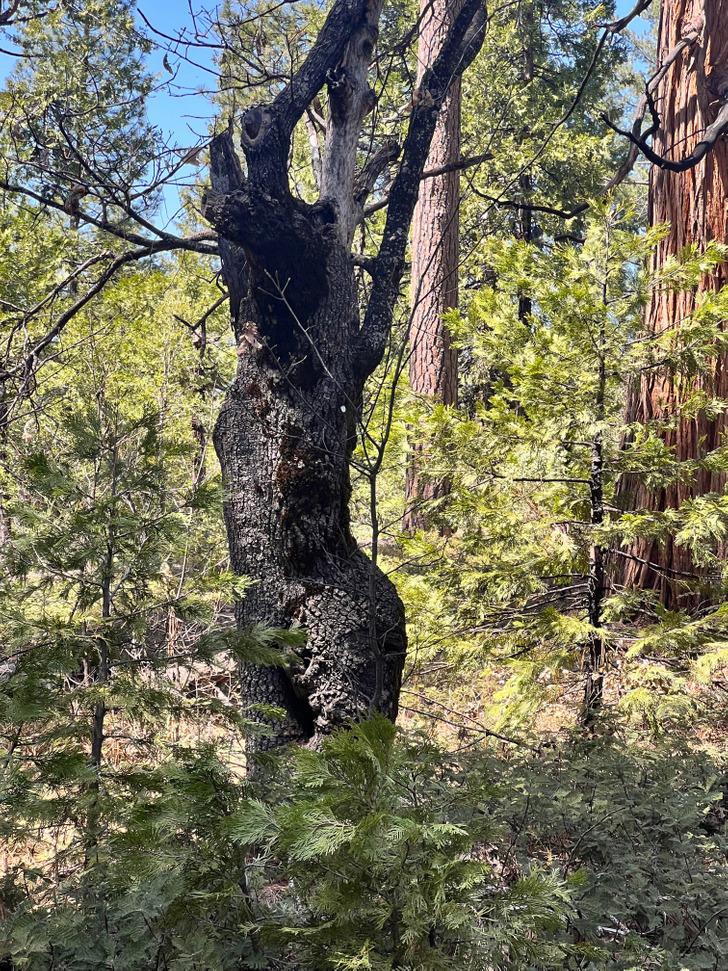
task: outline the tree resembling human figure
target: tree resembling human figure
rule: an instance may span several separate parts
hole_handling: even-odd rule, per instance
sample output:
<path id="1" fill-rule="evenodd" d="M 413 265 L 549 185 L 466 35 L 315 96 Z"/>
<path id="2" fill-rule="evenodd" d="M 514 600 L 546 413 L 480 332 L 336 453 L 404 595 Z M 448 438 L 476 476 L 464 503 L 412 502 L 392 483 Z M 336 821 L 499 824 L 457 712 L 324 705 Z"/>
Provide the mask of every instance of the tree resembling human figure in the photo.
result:
<path id="1" fill-rule="evenodd" d="M 650 225 L 669 224 L 669 232 L 656 251 L 652 269 L 658 270 L 690 243 L 702 248 L 712 241 L 728 242 L 728 143 L 722 135 L 728 130 L 728 0 L 662 0 L 658 40 L 658 70 L 652 86 L 653 143 L 650 151 L 640 137 L 638 146 L 653 163 L 650 178 Z M 728 423 L 725 412 L 710 418 L 703 409 L 687 416 L 680 413 L 683 403 L 701 390 L 711 398 L 728 398 L 728 375 L 725 354 L 715 359 L 713 368 L 687 378 L 663 368 L 646 370 L 639 386 L 632 389 L 627 409 L 629 422 L 661 425 L 660 435 L 679 460 L 701 459 L 720 445 Z M 696 599 L 692 584 L 685 581 L 700 575 L 687 548 L 676 544 L 671 536 L 661 542 L 650 538 L 636 540 L 617 565 L 617 580 L 626 587 L 655 590 L 664 605 L 673 608 L 688 605 Z M 725 473 L 703 469 L 693 479 L 654 489 L 627 475 L 621 484 L 621 503 L 626 509 L 662 511 L 675 508 L 688 499 L 725 489 Z M 695 310 L 701 292 L 719 288 L 728 282 L 728 266 L 724 263 L 703 278 L 697 291 L 654 289 L 647 310 L 647 330 L 654 335 L 678 325 Z"/>
<path id="2" fill-rule="evenodd" d="M 458 78 L 453 81 L 439 113 L 427 164 L 427 170 L 450 169 L 428 179 L 419 195 L 413 218 L 411 279 L 412 303 L 409 343 L 409 380 L 411 390 L 420 397 L 447 405 L 457 404 L 457 351 L 453 346 L 444 318 L 447 311 L 456 308 L 458 303 L 459 228 L 459 173 L 455 167 L 460 157 L 461 82 Z M 422 0 L 420 7 L 420 27 L 418 57 L 418 81 L 434 61 L 460 9 L 460 0 Z M 407 471 L 405 529 L 411 532 L 426 524 L 426 504 L 447 494 L 447 483 L 443 480 L 423 480 L 419 472 L 423 457 L 423 446 L 414 446 Z"/>
<path id="3" fill-rule="evenodd" d="M 225 513 L 233 568 L 251 582 L 237 611 L 240 625 L 306 629 L 306 645 L 287 667 L 247 666 L 242 673 L 242 699 L 271 730 L 250 745 L 261 749 L 294 740 L 308 740 L 377 710 L 395 717 L 406 644 L 404 609 L 392 583 L 356 546 L 349 523 L 350 461 L 362 424 L 363 387 L 384 356 L 403 277 L 411 221 L 437 118 L 450 86 L 468 66 L 481 46 L 487 19 L 483 0 L 468 0 L 448 31 L 438 55 L 419 80 L 406 118 L 393 123 L 407 131 L 402 146 L 364 125 L 378 98 L 367 81 L 377 42 L 383 0 L 335 0 L 304 56 L 282 76 L 263 63 L 251 86 L 264 77 L 272 90 L 270 103 L 251 105 L 210 143 L 211 186 L 202 208 L 211 227 L 186 233 L 153 224 L 155 200 L 206 142 L 181 153 L 160 143 L 129 169 L 109 163 L 111 143 L 89 135 L 59 116 L 56 97 L 50 107 L 55 134 L 51 154 L 33 129 L 30 151 L 21 138 L 10 153 L 0 188 L 83 226 L 84 252 L 72 252 L 70 273 L 24 317 L 30 337 L 6 362 L 2 377 L 9 394 L 16 393 L 27 371 L 35 372 L 70 320 L 134 263 L 178 250 L 220 259 L 238 349 L 238 369 L 214 437 L 226 488 Z M 312 119 L 325 134 L 317 162 L 318 202 L 303 202 L 293 168 L 293 133 Z M 353 254 L 351 241 L 367 215 L 367 200 L 374 193 L 387 215 L 375 233 L 375 255 Z M 63 5 L 55 10 L 53 27 L 83 41 L 97 28 L 77 22 Z M 111 99 L 130 111 L 146 88 L 137 65 L 129 63 L 129 99 Z M 13 102 L 9 130 L 25 132 L 29 118 L 22 98 Z M 227 57 L 249 62 L 246 40 L 225 47 Z M 233 142 L 239 121 L 245 165 L 241 165 Z M 51 321 L 41 310 L 56 307 Z M 96 89 L 103 71 L 88 84 Z M 210 13 L 210 30 L 220 25 Z M 62 310 L 54 300 L 63 293 Z"/>
<path id="4" fill-rule="evenodd" d="M 351 244 L 369 193 L 396 153 L 390 141 L 383 144 L 357 169 L 358 146 L 362 122 L 375 103 L 367 75 L 377 39 L 381 0 L 336 0 L 302 66 L 270 104 L 251 107 L 241 117 L 245 173 L 235 155 L 231 130 L 218 135 L 211 144 L 211 189 L 204 200 L 203 214 L 219 234 L 223 273 L 230 295 L 232 320 L 238 344 L 238 370 L 219 418 L 214 438 L 226 488 L 225 515 L 233 568 L 253 581 L 237 611 L 241 627 L 254 622 L 283 627 L 300 624 L 308 637 L 295 668 L 248 665 L 243 672 L 243 691 L 248 704 L 275 706 L 286 713 L 257 744 L 258 748 L 310 739 L 376 711 L 395 717 L 406 646 L 404 609 L 392 583 L 358 548 L 349 525 L 350 462 L 358 430 L 364 384 L 383 358 L 404 271 L 409 228 L 438 116 L 452 84 L 478 53 L 487 20 L 481 0 L 467 0 L 442 39 L 438 55 L 418 80 L 397 172 L 390 187 L 385 224 L 376 256 L 367 262 L 371 279 L 361 320 Z M 319 200 L 310 205 L 292 195 L 287 177 L 292 130 L 324 86 L 328 91 L 328 111 Z"/>

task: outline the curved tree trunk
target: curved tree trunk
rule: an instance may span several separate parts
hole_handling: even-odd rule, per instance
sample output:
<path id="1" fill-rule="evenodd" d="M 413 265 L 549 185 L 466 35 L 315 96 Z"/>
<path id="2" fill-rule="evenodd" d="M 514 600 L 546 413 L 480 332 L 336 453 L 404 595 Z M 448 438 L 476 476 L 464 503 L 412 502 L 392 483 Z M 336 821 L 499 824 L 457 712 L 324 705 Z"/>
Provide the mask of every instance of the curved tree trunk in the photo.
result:
<path id="1" fill-rule="evenodd" d="M 659 27 L 658 64 L 663 64 L 683 36 L 703 23 L 697 42 L 685 49 L 662 80 L 655 95 L 662 123 L 653 143 L 657 154 L 674 162 L 690 154 L 718 113 L 728 82 L 728 0 L 663 0 Z M 650 177 L 650 225 L 669 223 L 671 233 L 660 243 L 653 261 L 657 270 L 689 244 L 703 246 L 713 240 L 728 241 L 728 143 L 722 138 L 698 165 L 685 172 L 673 172 L 654 165 Z M 705 390 L 709 395 L 728 399 L 728 362 L 724 356 L 717 360 L 713 369 L 685 382 L 679 375 L 662 370 L 648 371 L 630 396 L 626 419 L 631 422 L 660 422 L 677 415 L 674 426 L 661 433 L 679 460 L 701 458 L 719 445 L 726 428 L 726 416 L 708 418 L 702 411 L 694 418 L 679 417 L 680 404 L 697 390 Z M 663 543 L 647 540 L 637 542 L 617 564 L 617 581 L 625 586 L 656 590 L 667 607 L 692 606 L 699 596 L 690 578 L 701 579 L 688 551 L 668 539 Z M 663 510 L 677 507 L 691 497 L 724 490 L 725 475 L 702 470 L 692 482 L 651 490 L 633 476 L 625 476 L 620 486 L 620 506 L 637 510 Z M 693 312 L 698 294 L 655 290 L 647 311 L 647 327 L 653 334 L 674 326 Z M 728 269 L 724 266 L 703 279 L 701 289 L 719 288 L 728 281 Z"/>
<path id="2" fill-rule="evenodd" d="M 413 217 L 411 284 L 413 305 L 409 336 L 409 382 L 414 393 L 447 405 L 457 404 L 457 352 L 451 345 L 450 335 L 443 319 L 446 312 L 458 306 L 459 230 L 459 172 L 454 170 L 423 181 Z M 461 84 L 458 78 L 452 85 L 440 111 L 426 167 L 431 171 L 456 163 L 460 157 Z M 426 68 L 433 63 L 461 6 L 460 0 L 421 0 L 420 11 L 421 21 L 418 52 L 418 82 Z M 418 471 L 423 463 L 423 446 L 413 447 L 407 471 L 405 529 L 411 532 L 426 525 L 424 504 L 448 494 L 448 481 L 423 480 Z"/>
<path id="3" fill-rule="evenodd" d="M 250 192 L 232 217 L 255 227 L 255 241 L 245 231 L 246 254 L 231 246 L 223 257 L 226 279 L 237 279 L 244 264 L 248 279 L 233 321 L 238 345 L 238 369 L 216 424 L 214 441 L 226 485 L 225 516 L 233 569 L 254 581 L 238 611 L 241 627 L 260 622 L 283 629 L 299 623 L 308 635 L 299 663 L 290 669 L 249 665 L 244 672 L 244 695 L 249 704 L 274 705 L 287 711 L 287 718 L 262 745 L 310 738 L 378 710 L 395 718 L 406 643 L 403 607 L 392 583 L 377 569 L 375 603 L 368 597 L 371 563 L 357 547 L 349 525 L 350 464 L 366 370 L 356 361 L 360 326 L 352 260 L 337 230 L 335 210 L 329 202 L 310 207 L 289 197 L 275 208 L 263 193 Z M 224 216 L 214 220 L 221 231 Z"/>
<path id="4" fill-rule="evenodd" d="M 270 105 L 252 107 L 242 115 L 243 174 L 228 131 L 211 142 L 211 190 L 206 196 L 202 211 L 218 232 L 224 278 L 230 294 L 232 320 L 238 344 L 238 369 L 213 434 L 226 488 L 225 515 L 233 570 L 253 581 L 237 611 L 241 627 L 260 622 L 280 628 L 302 625 L 308 638 L 296 664 L 286 668 L 249 665 L 242 672 L 244 698 L 248 704 L 282 708 L 286 718 L 277 721 L 258 711 L 272 732 L 253 744 L 259 748 L 311 739 L 376 710 L 395 718 L 406 645 L 404 609 L 392 583 L 357 547 L 349 526 L 350 462 L 359 424 L 364 383 L 383 358 L 404 268 L 408 232 L 439 109 L 451 83 L 472 60 L 482 40 L 485 16 L 480 0 L 466 0 L 433 65 L 423 75 L 402 151 L 403 160 L 391 186 L 382 241 L 372 264 L 366 311 L 361 321 L 350 245 L 368 194 L 393 154 L 391 143 L 377 148 L 357 174 L 356 166 L 362 120 L 374 102 L 367 80 L 381 5 L 374 0 L 336 0 L 303 65 Z M 288 182 L 289 147 L 293 127 L 324 85 L 328 86 L 329 108 L 320 200 L 312 206 L 292 196 Z"/>

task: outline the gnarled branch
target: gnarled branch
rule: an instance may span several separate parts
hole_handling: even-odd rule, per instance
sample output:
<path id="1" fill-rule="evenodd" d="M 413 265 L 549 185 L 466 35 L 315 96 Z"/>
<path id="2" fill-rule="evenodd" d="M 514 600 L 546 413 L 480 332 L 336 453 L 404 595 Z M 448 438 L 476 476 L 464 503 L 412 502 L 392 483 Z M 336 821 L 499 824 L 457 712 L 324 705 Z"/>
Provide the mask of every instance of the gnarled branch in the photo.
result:
<path id="1" fill-rule="evenodd" d="M 336 0 L 302 65 L 270 105 L 256 105 L 242 114 L 242 144 L 248 165 L 249 174 L 257 181 L 267 183 L 271 191 L 280 195 L 288 192 L 287 164 L 291 135 L 296 124 L 326 82 L 327 76 L 340 62 L 352 37 L 362 24 L 367 6 L 367 0 Z"/>
<path id="2" fill-rule="evenodd" d="M 367 113 L 374 107 L 375 95 L 368 82 L 368 72 L 378 34 L 378 24 L 383 0 L 368 0 L 361 23 L 351 35 L 341 63 L 327 73 L 329 112 L 322 166 L 321 197 L 333 200 L 338 208 L 338 223 L 341 239 L 349 246 L 358 220 L 358 211 L 354 204 L 356 148 L 362 122 Z"/>
<path id="3" fill-rule="evenodd" d="M 728 99 L 722 105 L 715 121 L 705 129 L 704 136 L 697 144 L 691 153 L 678 161 L 672 161 L 660 155 L 647 145 L 643 137 L 636 136 L 632 133 L 620 129 L 610 122 L 608 118 L 604 119 L 612 130 L 629 139 L 636 148 L 640 152 L 651 162 L 661 169 L 676 172 L 683 172 L 694 168 L 714 147 L 720 138 L 728 133 Z M 657 129 L 653 127 L 652 132 Z"/>
<path id="4" fill-rule="evenodd" d="M 728 133 L 728 84 L 719 92 L 722 104 L 715 121 L 705 129 L 704 136 L 689 155 L 677 161 L 667 159 L 655 152 L 647 142 L 660 128 L 661 121 L 654 97 L 659 85 L 665 77 L 670 68 L 687 48 L 695 45 L 705 25 L 702 17 L 687 30 L 665 58 L 659 69 L 646 84 L 644 93 L 638 105 L 631 131 L 620 129 L 604 114 L 603 119 L 608 126 L 619 135 L 628 139 L 631 144 L 630 152 L 609 186 L 610 189 L 623 180 L 632 168 L 639 153 L 643 154 L 648 160 L 662 169 L 677 172 L 684 172 L 696 166 L 715 145 L 722 136 Z M 642 126 L 648 109 L 652 120 L 650 127 L 644 132 Z"/>

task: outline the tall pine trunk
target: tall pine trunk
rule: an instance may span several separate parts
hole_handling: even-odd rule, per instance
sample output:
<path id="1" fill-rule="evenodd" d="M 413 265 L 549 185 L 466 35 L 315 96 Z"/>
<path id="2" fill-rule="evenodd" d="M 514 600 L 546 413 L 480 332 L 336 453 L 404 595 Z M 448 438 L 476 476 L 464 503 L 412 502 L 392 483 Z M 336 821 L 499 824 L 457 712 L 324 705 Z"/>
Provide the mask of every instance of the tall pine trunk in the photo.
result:
<path id="1" fill-rule="evenodd" d="M 457 404 L 457 353 L 453 346 L 443 315 L 458 305 L 459 228 L 459 172 L 454 170 L 428 179 L 422 183 L 413 219 L 411 285 L 413 305 L 409 333 L 409 381 L 413 393 L 447 405 Z M 437 170 L 456 163 L 460 157 L 461 84 L 458 78 L 451 86 L 438 117 L 427 163 L 428 170 Z M 426 68 L 432 64 L 461 6 L 460 0 L 421 0 L 420 9 L 421 20 L 418 50 L 418 82 Z M 423 446 L 413 447 L 407 472 L 405 529 L 412 532 L 426 524 L 424 504 L 447 494 L 449 485 L 445 480 L 422 479 L 420 472 L 424 463 Z"/>
<path id="2" fill-rule="evenodd" d="M 656 93 L 656 103 L 662 122 L 653 146 L 660 156 L 675 162 L 691 153 L 720 108 L 728 80 L 728 0 L 663 0 L 659 25 L 658 64 L 662 64 L 681 38 L 702 21 L 702 30 L 695 44 L 686 48 L 661 81 Z M 699 164 L 686 172 L 673 172 L 653 165 L 650 177 L 650 225 L 670 224 L 670 233 L 660 244 L 654 256 L 654 269 L 659 269 L 689 244 L 704 246 L 711 241 L 728 242 L 728 143 L 722 138 Z M 699 459 L 719 445 L 728 421 L 725 415 L 713 419 L 702 411 L 690 418 L 678 415 L 682 402 L 701 389 L 712 397 L 728 398 L 728 358 L 720 356 L 712 369 L 688 379 L 668 370 L 649 370 L 631 393 L 627 410 L 629 422 L 662 422 L 676 415 L 675 424 L 660 432 L 679 460 Z M 635 542 L 617 565 L 617 579 L 624 586 L 655 590 L 666 607 L 692 606 L 698 599 L 689 578 L 701 579 L 688 551 L 668 538 L 663 543 L 647 539 Z M 691 497 L 724 490 L 725 474 L 703 470 L 692 481 L 652 490 L 633 476 L 625 476 L 620 487 L 620 504 L 626 509 L 662 511 L 676 507 Z M 646 312 L 647 331 L 657 333 L 677 325 L 694 311 L 699 294 L 655 289 Z M 699 290 L 717 289 L 728 281 L 728 269 L 724 266 L 703 278 Z"/>

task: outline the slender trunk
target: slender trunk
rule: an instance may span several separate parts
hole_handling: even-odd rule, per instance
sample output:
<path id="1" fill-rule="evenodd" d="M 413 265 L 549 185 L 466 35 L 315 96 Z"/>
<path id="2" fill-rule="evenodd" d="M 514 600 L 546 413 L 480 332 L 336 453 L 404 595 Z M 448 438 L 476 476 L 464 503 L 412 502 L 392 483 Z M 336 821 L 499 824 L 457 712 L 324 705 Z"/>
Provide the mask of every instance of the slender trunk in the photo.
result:
<path id="1" fill-rule="evenodd" d="M 200 411 L 192 416 L 191 425 L 197 445 L 197 453 L 195 457 L 193 471 L 193 485 L 197 486 L 207 475 L 206 460 L 209 437 L 209 432 L 203 416 L 208 411 L 214 383 L 208 372 L 207 356 L 208 346 L 208 319 L 227 299 L 223 294 L 193 325 L 183 321 L 190 330 L 192 343 L 197 355 L 197 360 L 194 371 L 200 403 Z"/>
<path id="2" fill-rule="evenodd" d="M 95 774 L 89 784 L 90 799 L 84 839 L 86 864 L 98 864 L 99 860 L 98 850 L 102 827 L 101 803 L 101 776 L 107 709 L 105 700 L 101 698 L 95 702 L 92 718 L 91 729 L 90 762 Z M 111 673 L 109 652 L 105 639 L 109 631 L 104 631 L 98 642 L 98 662 L 93 673 L 94 684 L 102 687 L 108 683 Z M 109 544 L 102 579 L 102 620 L 107 623 L 111 616 L 111 566 L 113 562 L 113 549 Z"/>
<path id="3" fill-rule="evenodd" d="M 662 62 L 686 32 L 703 22 L 698 42 L 684 51 L 658 86 L 656 102 L 663 123 L 655 137 L 655 150 L 662 156 L 676 161 L 692 151 L 719 110 L 728 82 L 728 0 L 663 0 L 659 27 L 658 64 Z M 670 233 L 659 245 L 654 258 L 654 268 L 658 270 L 690 243 L 702 247 L 713 240 L 728 240 L 728 143 L 723 138 L 696 167 L 680 174 L 654 166 L 650 178 L 650 225 L 670 224 Z M 709 369 L 688 378 L 668 369 L 647 372 L 630 394 L 627 409 L 628 422 L 657 423 L 661 435 L 679 460 L 700 459 L 720 444 L 728 422 L 725 414 L 713 419 L 702 410 L 691 418 L 680 415 L 681 405 L 696 392 L 703 391 L 710 397 L 728 398 L 728 362 L 724 354 Z M 671 608 L 695 606 L 710 578 L 700 575 L 688 551 L 669 538 L 661 542 L 645 539 L 636 541 L 616 565 L 615 580 L 627 587 L 655 590 L 663 604 Z M 691 482 L 673 484 L 661 489 L 651 489 L 634 476 L 624 476 L 619 492 L 620 504 L 625 509 L 662 511 L 675 508 L 688 499 L 711 492 L 723 492 L 726 480 L 725 474 L 702 469 Z M 696 292 L 654 291 L 646 315 L 647 330 L 655 334 L 677 325 L 694 311 L 701 292 L 717 288 L 728 282 L 728 269 L 725 265 L 704 277 Z"/>
<path id="4" fill-rule="evenodd" d="M 91 763 L 98 774 L 101 768 L 104 737 L 104 728 L 107 711 L 105 701 L 101 698 L 95 705 L 92 724 L 91 741 Z M 102 580 L 102 620 L 106 623 L 111 619 L 111 587 L 113 563 L 113 549 L 111 535 L 107 547 L 107 553 Z M 100 685 L 107 685 L 110 675 L 110 661 L 108 648 L 105 639 L 108 632 L 104 630 L 104 636 L 99 639 L 99 659 L 95 674 L 95 682 Z M 95 789 L 98 793 L 98 778 L 94 783 Z"/>
<path id="5" fill-rule="evenodd" d="M 528 243 L 532 243 L 534 232 L 534 223 L 532 210 L 526 208 L 520 211 L 518 221 L 518 238 Z M 527 325 L 532 312 L 532 299 L 526 294 L 519 294 L 518 311 L 519 320 Z M 532 187 L 532 180 L 529 173 L 523 173 L 519 179 L 519 186 L 524 200 L 528 201 L 531 195 Z"/>
<path id="6" fill-rule="evenodd" d="M 590 549 L 587 601 L 588 622 L 591 628 L 585 661 L 586 674 L 582 722 L 587 725 L 594 721 L 603 704 L 605 646 L 602 631 L 602 608 L 606 590 L 605 549 L 594 537 Z M 604 483 L 603 424 L 605 419 L 606 391 L 606 332 L 604 318 L 600 327 L 598 348 L 599 356 L 595 408 L 596 430 L 591 444 L 590 495 L 590 520 L 593 531 L 604 523 Z M 605 281 L 604 296 L 606 305 L 607 289 Z"/>
<path id="7" fill-rule="evenodd" d="M 459 228 L 459 172 L 454 171 L 429 179 L 422 184 L 413 219 L 412 248 L 412 311 L 409 339 L 410 344 L 409 379 L 412 392 L 447 405 L 457 404 L 457 354 L 443 316 L 458 305 Z M 460 0 L 421 0 L 420 8 L 421 22 L 418 53 L 418 81 L 436 56 L 461 6 Z M 432 170 L 456 162 L 460 157 L 460 133 L 461 87 L 459 79 L 451 87 L 440 111 L 426 166 Z M 407 472 L 405 530 L 412 532 L 426 524 L 425 503 L 447 495 L 450 486 L 446 480 L 423 480 L 420 473 L 424 464 L 423 445 L 413 447 Z"/>
<path id="8" fill-rule="evenodd" d="M 602 606 L 606 588 L 606 578 L 604 548 L 597 543 L 593 543 L 590 552 L 588 587 L 588 622 L 593 629 L 589 636 L 588 648 L 585 667 L 586 673 L 583 714 L 583 720 L 586 725 L 592 722 L 602 706 L 604 682 L 604 641 L 601 629 L 602 623 Z M 592 464 L 590 480 L 591 508 L 591 526 L 600 526 L 603 522 L 603 448 L 601 435 L 596 435 L 592 447 Z"/>
<path id="9" fill-rule="evenodd" d="M 3 480 L 8 472 L 9 411 L 10 407 L 6 380 L 0 380 L 0 477 L 0 536 L 0 550 L 11 537 L 11 521 L 8 507 L 9 497 Z"/>
<path id="10" fill-rule="evenodd" d="M 105 737 L 105 723 L 108 710 L 104 698 L 99 698 L 95 704 L 92 718 L 91 731 L 90 762 L 95 774 L 90 784 L 90 800 L 85 838 L 86 863 L 98 862 L 98 846 L 101 835 L 101 772 L 103 761 L 103 748 Z M 110 656 L 107 639 L 110 633 L 109 626 L 112 616 L 112 593 L 115 540 L 114 525 L 110 523 L 107 530 L 105 555 L 100 570 L 101 596 L 101 635 L 97 638 L 98 662 L 93 673 L 95 685 L 106 686 L 111 676 Z M 115 445 L 111 454 L 111 478 L 110 491 L 112 502 L 110 515 L 115 516 L 114 504 L 117 494 L 118 457 Z"/>
<path id="11" fill-rule="evenodd" d="M 525 89 L 530 92 L 534 77 L 534 13 L 533 3 L 529 0 L 519 5 L 518 23 L 523 35 L 522 72 L 522 81 Z M 517 237 L 528 243 L 532 242 L 534 234 L 534 213 L 530 208 L 524 208 L 517 213 Z M 533 186 L 533 181 L 530 170 L 519 175 L 519 186 L 523 202 L 530 203 Z M 519 298 L 518 314 L 521 321 L 527 323 L 532 311 L 532 302 L 530 296 L 521 294 Z M 522 136 L 525 140 L 530 134 L 528 130 L 524 130 Z"/>

